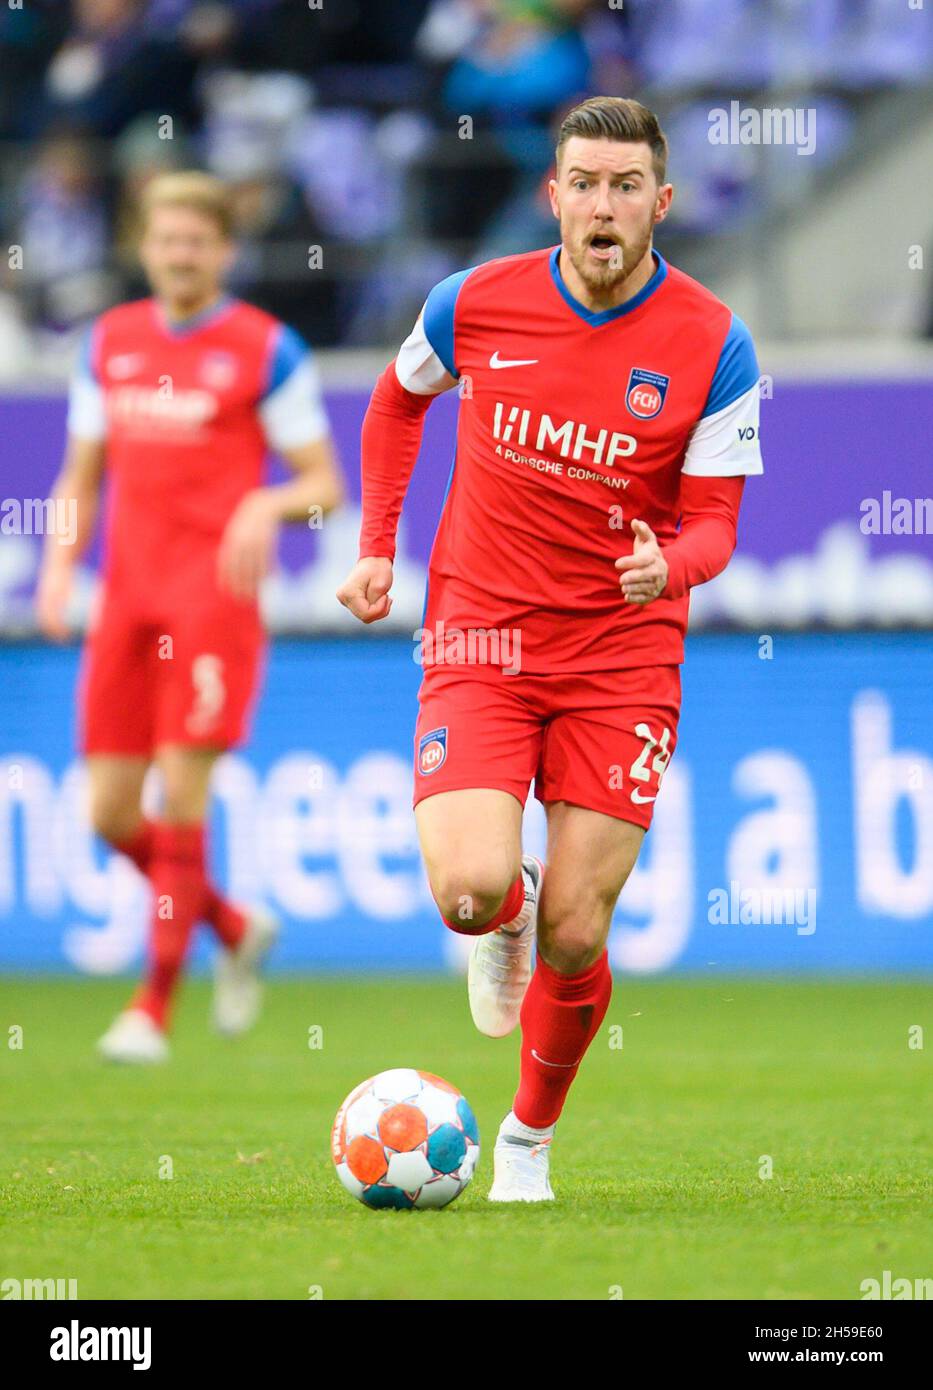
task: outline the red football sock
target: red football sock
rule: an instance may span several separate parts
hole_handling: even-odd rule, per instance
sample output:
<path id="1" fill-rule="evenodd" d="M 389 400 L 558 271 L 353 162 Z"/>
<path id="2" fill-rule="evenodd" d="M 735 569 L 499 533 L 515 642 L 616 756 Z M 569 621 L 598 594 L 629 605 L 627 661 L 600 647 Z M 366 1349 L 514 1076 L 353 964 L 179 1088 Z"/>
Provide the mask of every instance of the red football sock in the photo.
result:
<path id="1" fill-rule="evenodd" d="M 197 915 L 211 926 L 224 946 L 232 950 L 239 944 L 245 931 L 246 921 L 244 914 L 231 904 L 210 882 L 204 863 L 204 852 L 202 847 L 201 855 L 204 883 L 204 900 Z M 113 848 L 128 857 L 143 874 L 149 876 L 157 824 L 144 818 L 138 828 L 127 841 L 113 841 Z"/>
<path id="2" fill-rule="evenodd" d="M 210 925 L 221 942 L 228 949 L 234 949 L 239 945 L 246 929 L 246 916 L 230 902 L 205 878 L 204 904 L 202 914 L 205 921 Z"/>
<path id="3" fill-rule="evenodd" d="M 511 921 L 519 914 L 524 903 L 524 885 L 521 873 L 519 873 L 507 893 L 498 911 L 490 921 L 479 926 L 474 926 L 462 921 L 450 921 L 442 915 L 442 919 L 447 927 L 460 934 L 475 936 L 486 934 Z"/>
<path id="4" fill-rule="evenodd" d="M 143 819 L 130 838 L 122 841 L 111 841 L 112 847 L 118 852 L 128 857 L 143 874 L 147 876 L 152 856 L 155 825 L 151 820 Z"/>
<path id="5" fill-rule="evenodd" d="M 555 1123 L 560 1116 L 567 1094 L 586 1051 L 602 1023 L 610 1001 L 612 978 L 605 951 L 596 962 L 581 973 L 572 976 L 560 975 L 538 955 L 535 969 L 522 1006 L 520 1018 L 522 1035 L 520 1082 L 512 1110 L 521 1123 L 534 1128 L 544 1128 Z"/>
<path id="6" fill-rule="evenodd" d="M 159 824 L 153 827 L 153 844 L 148 873 L 154 895 L 149 945 L 149 957 L 145 981 L 130 1006 L 147 1012 L 160 1027 L 166 1026 L 170 1001 L 183 966 L 195 924 L 201 915 L 204 892 L 204 843 L 202 827 Z"/>

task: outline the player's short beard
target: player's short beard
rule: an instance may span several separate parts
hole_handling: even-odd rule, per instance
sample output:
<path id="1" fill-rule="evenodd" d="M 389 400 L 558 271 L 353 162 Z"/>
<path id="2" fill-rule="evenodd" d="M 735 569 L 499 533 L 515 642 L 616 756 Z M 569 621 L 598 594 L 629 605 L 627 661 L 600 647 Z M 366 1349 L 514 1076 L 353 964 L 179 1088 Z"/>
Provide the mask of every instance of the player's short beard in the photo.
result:
<path id="1" fill-rule="evenodd" d="M 635 241 L 627 243 L 618 238 L 615 250 L 619 253 L 603 264 L 596 264 L 589 260 L 586 253 L 589 242 L 589 234 L 578 243 L 563 241 L 571 262 L 587 289 L 595 296 L 603 297 L 622 284 L 641 262 L 651 245 L 654 222 L 653 212 Z"/>

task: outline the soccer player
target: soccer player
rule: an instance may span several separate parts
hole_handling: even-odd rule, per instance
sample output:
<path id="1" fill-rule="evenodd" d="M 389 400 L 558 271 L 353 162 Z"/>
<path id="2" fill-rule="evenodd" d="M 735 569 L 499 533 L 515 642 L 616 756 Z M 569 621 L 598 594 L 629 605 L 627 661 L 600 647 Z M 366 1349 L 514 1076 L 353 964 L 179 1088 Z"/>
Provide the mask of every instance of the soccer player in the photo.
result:
<path id="1" fill-rule="evenodd" d="M 258 968 L 277 932 L 269 913 L 235 907 L 212 886 L 205 864 L 205 823 L 211 772 L 218 755 L 244 738 L 261 671 L 264 641 L 257 599 L 259 584 L 273 561 L 280 522 L 316 518 L 339 503 L 341 489 L 315 364 L 295 331 L 254 307 L 223 295 L 223 281 L 235 253 L 231 213 L 225 187 L 209 175 L 195 172 L 159 176 L 144 191 L 140 254 L 154 297 L 112 308 L 95 322 L 71 388 L 66 458 L 53 493 L 77 503 L 78 537 L 70 549 L 48 539 L 36 598 L 41 626 L 54 639 L 67 637 L 66 608 L 75 563 L 92 536 L 104 478 L 108 483 L 102 594 L 84 652 L 79 705 L 81 740 L 89 774 L 91 819 L 96 830 L 146 875 L 153 889 L 148 965 L 143 985 L 98 1044 L 104 1057 L 129 1063 L 165 1059 L 169 1007 L 197 921 L 209 923 L 219 941 L 214 1007 L 215 1023 L 225 1033 L 241 1033 L 253 1023 L 259 1004 Z M 157 820 L 147 820 L 140 805 L 144 776 L 153 761 L 161 772 L 163 802 Z M 275 450 L 295 473 L 285 484 L 263 486 L 266 451 Z"/>
<path id="2" fill-rule="evenodd" d="M 365 624 L 389 613 L 397 519 L 419 446 L 425 409 L 436 394 L 460 384 L 456 459 L 430 562 L 422 645 L 424 671 L 415 741 L 415 817 L 432 892 L 448 927 L 474 936 L 469 971 L 470 1008 L 479 1030 L 498 1037 L 521 1025 L 520 1085 L 495 1143 L 492 1201 L 550 1201 L 549 1156 L 554 1129 L 579 1066 L 606 1013 L 612 987 L 606 945 L 614 905 L 639 853 L 676 740 L 689 589 L 721 572 L 733 552 L 744 477 L 762 472 L 758 438 L 759 372 L 748 330 L 710 291 L 665 262 L 653 248 L 653 229 L 670 211 L 673 189 L 666 179 L 667 142 L 654 115 L 634 100 L 598 96 L 571 110 L 561 126 L 550 198 L 562 241 L 556 248 L 502 258 L 453 275 L 431 291 L 414 330 L 376 384 L 362 431 L 363 522 L 358 560 L 337 596 Z M 547 818 L 547 869 L 521 851 L 521 812 L 532 777 Z"/>

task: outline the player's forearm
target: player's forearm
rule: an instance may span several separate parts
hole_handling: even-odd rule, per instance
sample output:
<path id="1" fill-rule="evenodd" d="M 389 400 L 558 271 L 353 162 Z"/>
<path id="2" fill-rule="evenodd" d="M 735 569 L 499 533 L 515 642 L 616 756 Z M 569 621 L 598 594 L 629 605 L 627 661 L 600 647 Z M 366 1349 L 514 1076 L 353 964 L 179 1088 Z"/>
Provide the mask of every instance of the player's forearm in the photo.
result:
<path id="1" fill-rule="evenodd" d="M 307 522 L 309 517 L 325 515 L 337 508 L 344 500 L 344 489 L 339 471 L 328 447 L 328 460 L 326 465 L 306 469 L 284 482 L 269 486 L 265 491 L 271 511 L 276 520 L 283 522 Z"/>
<path id="2" fill-rule="evenodd" d="M 371 556 L 395 560 L 397 527 L 404 499 L 421 445 L 425 413 L 433 397 L 415 394 L 402 387 L 398 380 L 394 363 L 390 363 L 377 381 L 362 425 L 361 444 L 362 517 L 359 552 L 360 558 Z"/>
<path id="3" fill-rule="evenodd" d="M 682 509 L 681 530 L 676 539 L 661 550 L 668 567 L 668 577 L 663 592 L 665 597 L 680 598 L 687 594 L 691 588 L 708 581 L 724 570 L 736 546 L 738 513 L 744 484 L 744 476 L 719 478 L 687 477 L 683 478 L 681 499 Z"/>
<path id="4" fill-rule="evenodd" d="M 55 523 L 45 534 L 42 565 L 46 569 L 72 567 L 86 551 L 93 536 L 99 508 L 100 485 L 66 467 L 57 477 L 50 493 L 51 511 Z"/>

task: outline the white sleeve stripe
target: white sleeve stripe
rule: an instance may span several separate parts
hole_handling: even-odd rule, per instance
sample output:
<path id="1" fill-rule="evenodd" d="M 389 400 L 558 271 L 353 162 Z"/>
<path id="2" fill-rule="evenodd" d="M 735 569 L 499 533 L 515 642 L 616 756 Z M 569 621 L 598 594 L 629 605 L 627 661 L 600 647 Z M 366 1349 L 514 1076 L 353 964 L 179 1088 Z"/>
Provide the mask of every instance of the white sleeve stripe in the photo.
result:
<path id="1" fill-rule="evenodd" d="M 294 448 L 319 441 L 330 434 L 329 424 L 323 402 L 319 373 L 315 361 L 308 355 L 301 360 L 284 381 L 259 404 L 258 411 L 268 445 L 275 450 Z"/>
<path id="2" fill-rule="evenodd" d="M 400 383 L 406 390 L 419 395 L 435 395 L 449 389 L 451 384 L 449 373 L 428 339 L 423 326 L 423 315 L 419 317 L 411 333 L 402 345 L 395 361 L 396 374 Z"/>
<path id="3" fill-rule="evenodd" d="M 106 412 L 103 390 L 97 381 L 82 371 L 73 377 L 70 387 L 67 418 L 67 429 L 69 434 L 76 438 L 94 440 L 105 439 L 107 432 Z"/>
<path id="4" fill-rule="evenodd" d="M 693 429 L 686 451 L 682 472 L 687 475 L 704 476 L 727 476 L 763 474 L 759 430 L 760 396 L 757 381 L 750 389 L 727 406 L 699 420 Z"/>

